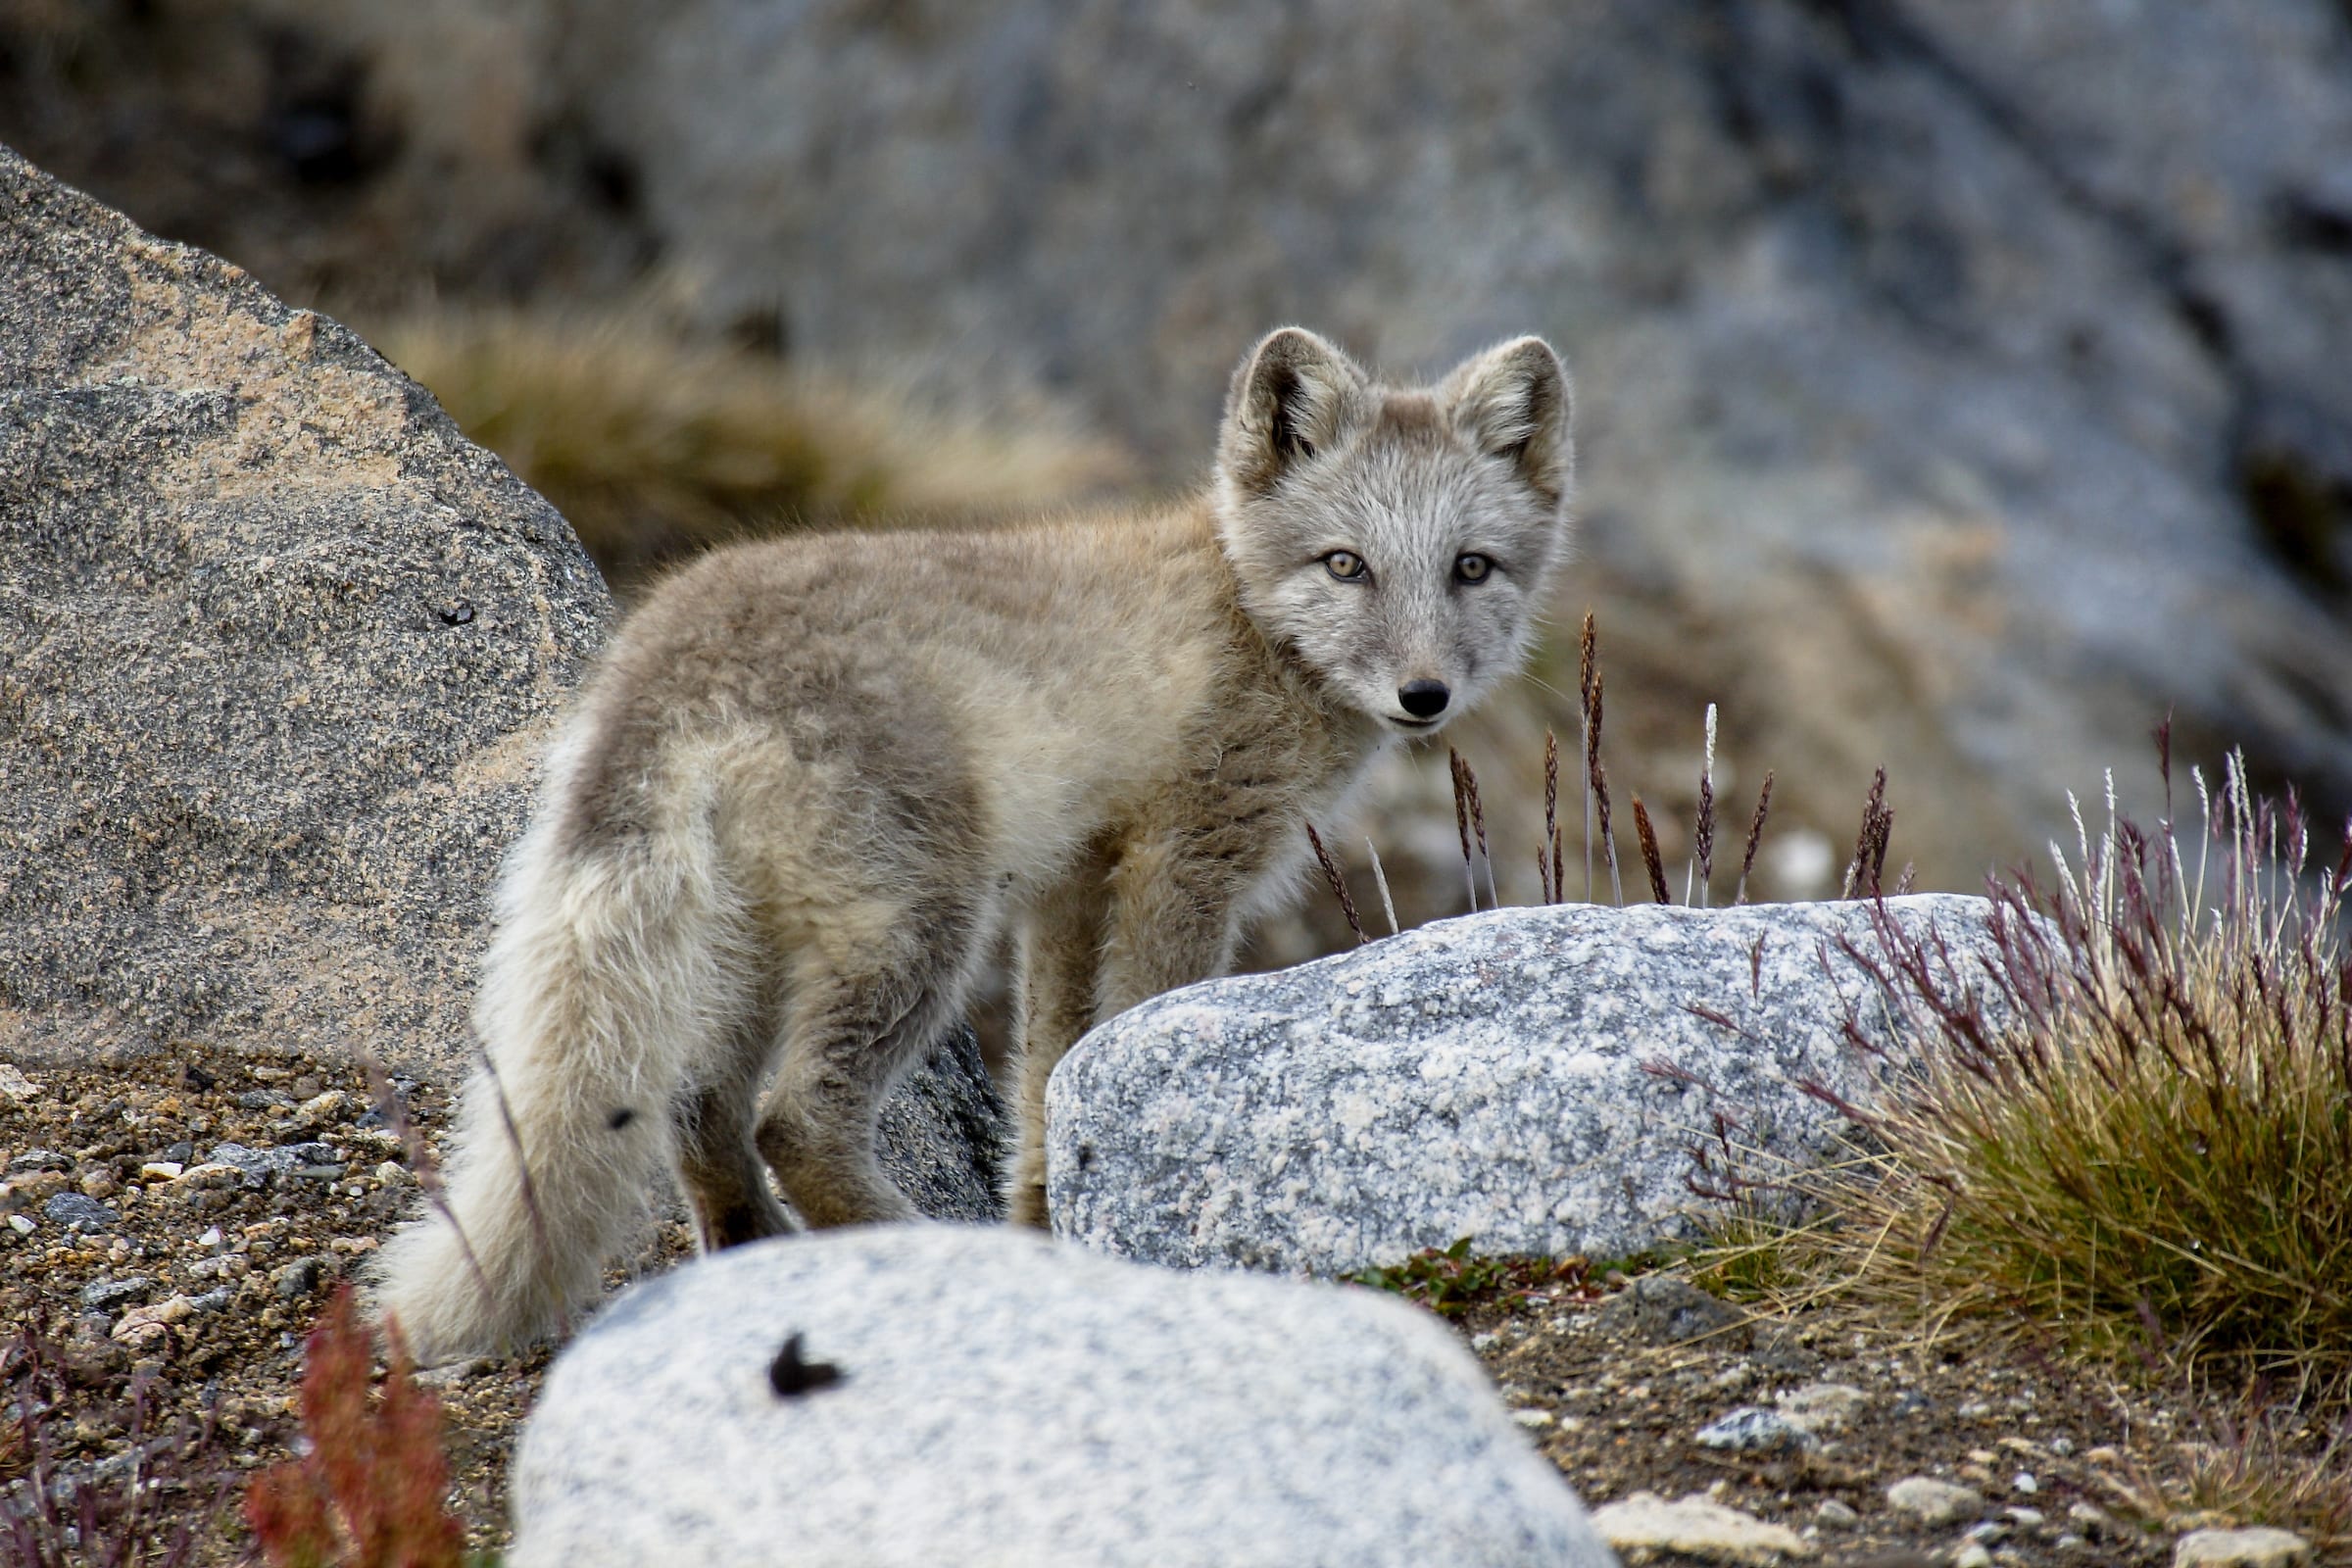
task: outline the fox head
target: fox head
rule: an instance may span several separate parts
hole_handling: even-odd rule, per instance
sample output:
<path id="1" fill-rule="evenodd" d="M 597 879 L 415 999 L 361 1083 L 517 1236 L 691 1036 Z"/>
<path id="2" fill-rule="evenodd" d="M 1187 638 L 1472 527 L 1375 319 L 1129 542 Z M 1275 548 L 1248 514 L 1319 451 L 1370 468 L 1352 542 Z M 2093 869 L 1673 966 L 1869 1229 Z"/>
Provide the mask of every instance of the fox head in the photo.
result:
<path id="1" fill-rule="evenodd" d="M 1572 466 L 1570 381 L 1556 353 L 1541 339 L 1524 336 L 1470 359 L 1431 389 L 1397 389 L 1378 383 L 1336 346 L 1301 328 L 1282 328 L 1263 340 L 1235 373 L 1220 436 L 1216 479 L 1219 535 L 1251 620 L 1361 710 L 1396 734 L 1431 734 L 1518 668 L 1549 570 L 1565 552 Z"/>

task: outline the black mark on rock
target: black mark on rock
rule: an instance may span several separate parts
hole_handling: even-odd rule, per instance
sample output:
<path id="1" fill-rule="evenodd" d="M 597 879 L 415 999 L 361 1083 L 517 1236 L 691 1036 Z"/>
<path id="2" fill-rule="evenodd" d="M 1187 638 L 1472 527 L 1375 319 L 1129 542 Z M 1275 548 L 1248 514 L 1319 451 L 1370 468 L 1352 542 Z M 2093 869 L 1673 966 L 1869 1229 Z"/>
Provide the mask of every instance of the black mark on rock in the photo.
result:
<path id="1" fill-rule="evenodd" d="M 846 1375 L 835 1364 L 804 1360 L 802 1352 L 803 1335 L 796 1331 L 789 1335 L 769 1369 L 769 1383 L 780 1397 L 797 1397 L 841 1383 Z"/>

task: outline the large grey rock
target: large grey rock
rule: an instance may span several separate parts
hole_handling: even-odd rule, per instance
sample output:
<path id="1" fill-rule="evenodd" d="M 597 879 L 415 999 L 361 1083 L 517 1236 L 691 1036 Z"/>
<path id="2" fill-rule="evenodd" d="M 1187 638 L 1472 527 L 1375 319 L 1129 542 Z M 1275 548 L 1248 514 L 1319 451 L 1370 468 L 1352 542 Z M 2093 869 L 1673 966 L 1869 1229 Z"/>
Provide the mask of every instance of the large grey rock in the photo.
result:
<path id="1" fill-rule="evenodd" d="M 0 1053 L 13 1057 L 155 1046 L 194 1035 L 240 1047 L 370 1050 L 401 1068 L 464 1060 L 471 971 L 500 857 L 519 828 L 537 750 L 598 638 L 608 596 L 562 518 L 452 427 L 429 397 L 331 320 L 284 306 L 231 265 L 154 237 L 0 149 Z"/>
<path id="2" fill-rule="evenodd" d="M 1780 1175 L 1836 1148 L 1847 1124 L 1803 1085 L 1863 1102 L 1909 1057 L 1874 980 L 1839 945 L 1878 955 L 1873 906 L 1855 903 L 1700 910 L 1671 906 L 1515 907 L 1448 921 L 1290 971 L 1217 980 L 1164 995 L 1095 1029 L 1057 1066 L 1048 1091 L 1048 1200 L 1055 1234 L 1118 1255 L 1177 1266 L 1218 1264 L 1328 1274 L 1386 1264 L 1468 1235 L 1485 1250 L 1612 1256 L 1696 1234 L 1692 1151 L 1748 1174 Z M 1989 953 L 1985 900 L 1937 895 L 1887 900 L 1886 912 L 1904 933 L 1940 932 L 1959 963 Z M 1884 1054 L 1865 1054 L 1844 1041 L 1848 1020 Z"/>
<path id="3" fill-rule="evenodd" d="M 1134 1267 L 1001 1229 L 920 1227 L 822 1233 L 719 1253 L 638 1290 L 602 1315 L 551 1370 L 514 1463 L 514 1568 L 689 1562 L 709 1568 L 1021 1564 L 1021 1568 L 1372 1568 L 1446 1560 L 1498 1568 L 1592 1568 L 1612 1562 L 1560 1475 L 1531 1449 L 1469 1354 L 1434 1320 L 1378 1294 L 1234 1275 L 1179 1275 Z M 770 1368 L 795 1335 L 803 1360 L 836 1369 L 838 1381 L 780 1396 Z"/>

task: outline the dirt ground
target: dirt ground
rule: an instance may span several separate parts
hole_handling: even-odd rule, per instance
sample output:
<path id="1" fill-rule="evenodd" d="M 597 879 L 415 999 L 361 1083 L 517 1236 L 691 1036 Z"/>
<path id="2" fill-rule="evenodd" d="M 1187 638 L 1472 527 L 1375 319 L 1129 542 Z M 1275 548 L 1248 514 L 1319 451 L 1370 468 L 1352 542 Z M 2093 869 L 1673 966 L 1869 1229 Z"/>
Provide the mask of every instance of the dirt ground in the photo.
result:
<path id="1" fill-rule="evenodd" d="M 1706 1327 L 1711 1312 L 1666 1286 L 1626 1292 L 1621 1281 L 1543 1288 L 1509 1302 L 1472 1298 L 1450 1315 L 1535 1441 L 1592 1507 L 1646 1492 L 1674 1500 L 1695 1494 L 1794 1533 L 1801 1549 L 1786 1556 L 1654 1555 L 1661 1562 L 1806 1560 L 1826 1564 L 2135 1565 L 2168 1562 L 2176 1534 L 2194 1525 L 2255 1522 L 2181 1513 L 2209 1423 L 2100 1373 L 2067 1366 L 2024 1339 L 1958 1335 L 1925 1347 L 1899 1326 L 1826 1307 L 1786 1322 Z M 193 1051 L 106 1069 L 0 1068 L 0 1156 L 10 1167 L 0 1230 L 0 1325 L 38 1325 L 61 1349 L 69 1394 L 39 1423 L 60 1471 L 119 1486 L 133 1435 L 123 1402 L 135 1377 L 156 1393 L 144 1434 L 211 1416 L 212 1436 L 180 1468 L 195 1479 L 167 1497 L 181 1519 L 220 1506 L 196 1561 L 238 1563 L 253 1549 L 240 1505 L 243 1480 L 292 1451 L 304 1336 L 332 1292 L 418 1198 L 401 1144 L 356 1070 L 221 1057 Z M 506 1539 L 505 1468 L 550 1353 L 468 1364 L 427 1375 L 446 1411 L 454 1500 L 474 1550 L 495 1550 Z M 1935 1523 L 1889 1502 L 1888 1488 L 1914 1476 L 1964 1486 L 1980 1503 Z M 1698 1434 L 1744 1407 L 1798 1421 L 1762 1419 L 1757 1447 L 1711 1446 Z M 397 1083 L 408 1116 L 430 1135 L 450 1108 L 433 1087 Z M 31 1457 L 21 1436 L 0 1439 L 0 1488 L 23 1482 Z M 684 1226 L 664 1225 L 655 1268 L 688 1251 Z M 2164 1529 L 2146 1522 L 2146 1503 L 2171 1484 Z M 221 1161 L 224 1143 L 254 1152 Z"/>

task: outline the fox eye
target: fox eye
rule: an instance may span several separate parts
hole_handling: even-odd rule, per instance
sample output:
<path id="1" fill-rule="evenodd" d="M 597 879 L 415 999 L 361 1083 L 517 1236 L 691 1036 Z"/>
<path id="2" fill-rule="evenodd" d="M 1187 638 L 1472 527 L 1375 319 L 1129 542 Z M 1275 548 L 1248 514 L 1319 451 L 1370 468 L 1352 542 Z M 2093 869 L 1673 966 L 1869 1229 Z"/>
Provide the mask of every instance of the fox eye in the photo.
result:
<path id="1" fill-rule="evenodd" d="M 1478 583 L 1487 579 L 1493 568 L 1493 563 L 1490 558 L 1476 553 L 1466 553 L 1457 557 L 1454 565 L 1454 575 L 1457 581 L 1465 583 Z"/>
<path id="2" fill-rule="evenodd" d="M 1363 579 L 1369 570 L 1363 560 L 1351 552 L 1342 550 L 1332 552 L 1322 558 L 1323 564 L 1334 578 L 1345 581 L 1355 581 Z"/>

